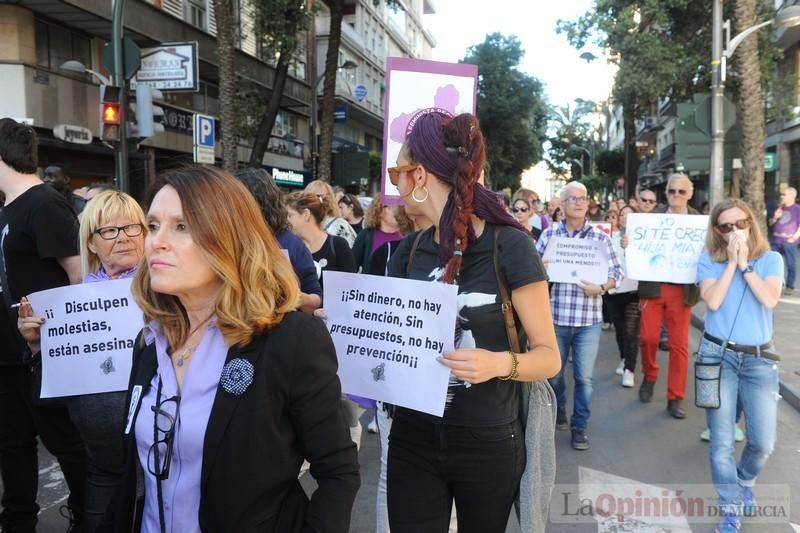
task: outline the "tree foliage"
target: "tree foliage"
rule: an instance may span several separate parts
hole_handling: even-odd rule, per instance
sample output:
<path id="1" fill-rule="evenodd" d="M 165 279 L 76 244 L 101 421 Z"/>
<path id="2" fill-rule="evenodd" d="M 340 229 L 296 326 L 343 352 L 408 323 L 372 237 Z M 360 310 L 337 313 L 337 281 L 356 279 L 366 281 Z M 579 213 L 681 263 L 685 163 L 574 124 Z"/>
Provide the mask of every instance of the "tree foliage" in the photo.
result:
<path id="1" fill-rule="evenodd" d="M 546 161 L 550 170 L 554 175 L 566 180 L 569 176 L 579 179 L 582 175 L 579 165 L 575 164 L 574 160 L 581 161 L 587 173 L 590 171 L 589 167 L 591 163 L 582 148 L 585 148 L 591 152 L 591 126 L 587 119 L 594 108 L 592 102 L 580 101 L 573 107 L 569 105 L 552 108 L 549 117 L 549 135 L 547 139 L 550 145 L 547 154 Z"/>
<path id="2" fill-rule="evenodd" d="M 477 107 L 477 115 L 486 139 L 490 172 L 489 177 L 493 188 L 500 189 L 507 187 L 518 189 L 522 172 L 539 161 L 542 155 L 542 144 L 545 138 L 548 112 L 542 83 L 536 78 L 522 72 L 518 68 L 524 54 L 520 41 L 516 36 L 505 36 L 499 33 L 494 33 L 487 36 L 484 42 L 470 47 L 465 58 L 460 62 L 478 65 L 479 71 Z"/>

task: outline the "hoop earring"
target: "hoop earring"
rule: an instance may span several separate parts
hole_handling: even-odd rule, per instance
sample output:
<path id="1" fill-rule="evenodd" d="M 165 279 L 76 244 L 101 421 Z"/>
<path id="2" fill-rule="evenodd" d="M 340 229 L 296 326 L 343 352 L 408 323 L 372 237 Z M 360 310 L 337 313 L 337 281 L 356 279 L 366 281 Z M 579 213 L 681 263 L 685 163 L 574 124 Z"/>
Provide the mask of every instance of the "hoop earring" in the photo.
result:
<path id="1" fill-rule="evenodd" d="M 422 203 L 426 201 L 429 197 L 429 193 L 428 189 L 424 186 L 423 187 L 422 185 L 421 190 L 424 190 L 425 194 L 424 198 L 420 199 L 417 198 L 415 194 L 417 190 L 419 190 L 418 188 L 414 188 L 412 191 L 411 196 L 414 201 L 418 203 Z"/>

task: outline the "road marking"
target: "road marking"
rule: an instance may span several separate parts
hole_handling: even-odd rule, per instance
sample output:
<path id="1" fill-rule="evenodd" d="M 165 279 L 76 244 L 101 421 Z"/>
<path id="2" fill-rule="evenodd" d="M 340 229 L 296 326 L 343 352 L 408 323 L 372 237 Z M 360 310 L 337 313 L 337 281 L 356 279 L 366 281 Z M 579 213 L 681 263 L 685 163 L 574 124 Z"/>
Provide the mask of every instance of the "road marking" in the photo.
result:
<path id="1" fill-rule="evenodd" d="M 654 498 L 658 500 L 665 498 L 678 498 L 675 493 L 654 485 L 650 485 L 633 479 L 623 477 L 584 467 L 579 467 L 579 492 L 581 501 L 589 500 L 593 502 L 598 502 L 610 498 L 629 498 L 634 492 L 644 498 Z M 595 513 L 594 518 L 598 524 L 598 533 L 691 533 L 691 528 L 685 515 L 671 516 L 662 516 L 650 523 L 638 518 L 627 517 L 623 515 L 605 516 Z"/>

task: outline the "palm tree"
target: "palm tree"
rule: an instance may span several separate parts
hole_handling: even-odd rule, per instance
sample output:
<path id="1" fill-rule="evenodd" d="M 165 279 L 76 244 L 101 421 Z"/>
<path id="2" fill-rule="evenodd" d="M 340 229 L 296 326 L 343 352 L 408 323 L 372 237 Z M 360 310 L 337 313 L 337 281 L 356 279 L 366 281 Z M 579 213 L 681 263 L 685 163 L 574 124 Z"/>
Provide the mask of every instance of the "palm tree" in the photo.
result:
<path id="1" fill-rule="evenodd" d="M 230 172 L 235 172 L 238 166 L 237 147 L 238 148 L 236 90 L 235 42 L 235 34 L 236 28 L 233 21 L 232 8 L 230 0 L 213 0 L 217 28 L 218 64 L 220 85 L 219 90 L 220 117 L 222 128 L 221 134 L 223 157 L 223 168 Z"/>
<path id="2" fill-rule="evenodd" d="M 741 130 L 742 172 L 742 189 L 744 198 L 752 208 L 759 224 L 765 228 L 764 201 L 764 167 L 763 162 L 765 131 L 758 38 L 750 37 L 742 42 L 737 51 L 737 67 L 739 75 L 738 105 Z M 735 20 L 735 33 L 739 33 L 757 24 L 757 0 L 736 0 L 734 8 Z"/>
<path id="3" fill-rule="evenodd" d="M 332 144 L 333 137 L 336 78 L 339 63 L 338 57 L 341 39 L 341 26 L 344 9 L 344 0 L 326 0 L 330 11 L 330 26 L 324 76 L 323 89 L 321 126 L 319 156 L 318 178 L 329 182 L 331 178 Z M 312 96 L 316 99 L 316 93 Z"/>

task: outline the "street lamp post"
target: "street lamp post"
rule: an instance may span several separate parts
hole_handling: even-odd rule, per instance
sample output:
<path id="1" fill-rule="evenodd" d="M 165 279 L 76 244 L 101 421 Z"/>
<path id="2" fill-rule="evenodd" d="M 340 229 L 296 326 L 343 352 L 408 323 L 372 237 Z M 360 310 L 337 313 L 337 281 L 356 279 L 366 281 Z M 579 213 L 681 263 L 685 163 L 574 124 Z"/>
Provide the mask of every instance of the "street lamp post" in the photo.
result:
<path id="1" fill-rule="evenodd" d="M 82 63 L 76 60 L 70 60 L 60 65 L 59 69 L 68 72 L 78 74 L 83 74 L 87 73 L 95 77 L 104 85 L 111 85 L 111 81 L 105 76 L 98 72 L 88 68 Z"/>
<path id="2" fill-rule="evenodd" d="M 739 44 L 746 38 L 760 29 L 772 24 L 777 28 L 784 28 L 800 25 L 800 6 L 794 5 L 782 9 L 773 19 L 748 28 L 730 40 L 730 21 L 723 22 L 723 0 L 713 0 L 712 18 L 711 105 L 711 125 L 712 133 L 709 188 L 710 196 L 710 205 L 714 205 L 723 199 L 724 161 L 724 139 L 725 135 L 724 126 L 723 107 L 727 60 L 731 58 Z M 723 29 L 727 30 L 727 40 L 723 50 Z"/>
<path id="3" fill-rule="evenodd" d="M 594 176 L 594 147 L 592 143 L 592 151 L 589 150 L 585 147 L 572 144 L 569 148 L 571 150 L 580 150 L 586 154 L 589 158 L 589 173 Z M 583 165 L 581 165 L 582 169 L 583 171 Z"/>
<path id="4" fill-rule="evenodd" d="M 316 80 L 312 89 L 311 115 L 310 120 L 310 139 L 311 153 L 312 179 L 317 180 L 317 160 L 319 149 L 316 132 L 318 111 L 317 90 L 324 77 L 324 71 Z M 356 63 L 349 59 L 337 67 L 337 70 L 355 70 L 358 66 Z"/>

